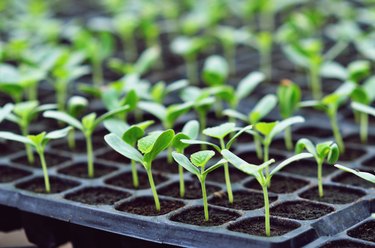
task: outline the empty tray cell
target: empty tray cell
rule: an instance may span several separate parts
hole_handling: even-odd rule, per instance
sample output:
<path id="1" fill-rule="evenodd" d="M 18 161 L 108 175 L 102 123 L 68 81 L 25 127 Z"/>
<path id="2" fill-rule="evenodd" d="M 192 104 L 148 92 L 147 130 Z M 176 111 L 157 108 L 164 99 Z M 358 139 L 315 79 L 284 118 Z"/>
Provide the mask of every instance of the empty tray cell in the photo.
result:
<path id="1" fill-rule="evenodd" d="M 309 189 L 305 191 L 300 194 L 300 197 L 311 200 L 333 204 L 345 204 L 353 202 L 365 195 L 365 191 L 350 188 L 330 185 L 325 185 L 323 186 L 324 196 L 319 198 L 318 187 L 314 187 Z"/>
<path id="2" fill-rule="evenodd" d="M 296 191 L 304 187 L 309 184 L 309 182 L 304 180 L 286 176 L 278 175 L 276 175 L 272 177 L 271 184 L 269 188 L 269 191 L 275 193 L 291 193 Z M 252 180 L 246 183 L 245 182 L 245 187 L 252 189 L 261 190 L 261 187 L 256 179 L 252 179 Z"/>
<path id="3" fill-rule="evenodd" d="M 68 156 L 59 155 L 55 153 L 45 152 L 45 157 L 47 166 L 50 167 L 55 167 L 60 165 L 71 160 Z M 40 161 L 39 156 L 38 154 L 34 152 L 34 163 L 29 163 L 27 157 L 26 153 L 13 159 L 12 162 L 22 165 L 33 167 L 40 169 L 42 169 Z"/>
<path id="4" fill-rule="evenodd" d="M 123 188 L 131 189 L 135 189 L 133 183 L 132 173 L 130 172 L 125 172 L 110 178 L 105 181 L 105 183 L 111 185 Z M 147 173 L 146 173 L 142 171 L 138 172 L 138 178 L 139 182 L 138 189 L 146 189 L 150 188 L 150 185 L 148 179 Z M 168 180 L 168 178 L 167 177 L 157 173 L 153 173 L 153 178 L 156 185 L 157 185 L 164 182 Z"/>
<path id="5" fill-rule="evenodd" d="M 116 209 L 120 211 L 139 215 L 150 216 L 155 216 L 164 215 L 175 210 L 180 208 L 184 206 L 183 202 L 170 200 L 160 199 L 160 211 L 157 211 L 155 205 L 154 199 L 151 197 L 139 197 L 123 203 L 116 207 Z"/>
<path id="6" fill-rule="evenodd" d="M 305 201 L 298 200 L 296 201 L 289 201 L 281 203 L 271 208 L 271 215 L 278 216 L 286 218 L 301 220 L 312 220 L 317 219 L 334 211 L 335 210 L 333 207 L 317 203 Z"/>
<path id="7" fill-rule="evenodd" d="M 50 180 L 50 184 L 51 190 L 50 194 L 60 193 L 67 190 L 75 187 L 79 185 L 79 183 L 74 181 L 60 178 L 54 176 L 49 178 Z M 46 194 L 45 187 L 44 179 L 43 177 L 39 177 L 17 184 L 16 186 L 17 188 L 25 190 L 36 193 L 41 193 Z"/>
<path id="8" fill-rule="evenodd" d="M 16 180 L 27 176 L 31 174 L 30 172 L 23 170 L 15 168 L 9 167 L 11 166 L 6 166 L 0 165 L 0 183 L 8 183 Z"/>
<path id="9" fill-rule="evenodd" d="M 92 205 L 110 205 L 122 199 L 124 199 L 130 196 L 130 193 L 125 192 L 104 187 L 92 187 L 88 188 L 85 188 L 65 196 L 66 199 Z"/>
<path id="10" fill-rule="evenodd" d="M 58 171 L 59 173 L 75 177 L 82 178 L 89 178 L 88 176 L 88 172 L 87 163 L 81 162 L 77 162 L 79 163 L 74 163 L 74 164 L 65 168 L 61 169 Z M 92 178 L 98 178 L 104 176 L 117 170 L 117 168 L 115 167 L 109 166 L 99 163 L 95 162 L 94 165 L 94 177 Z"/>

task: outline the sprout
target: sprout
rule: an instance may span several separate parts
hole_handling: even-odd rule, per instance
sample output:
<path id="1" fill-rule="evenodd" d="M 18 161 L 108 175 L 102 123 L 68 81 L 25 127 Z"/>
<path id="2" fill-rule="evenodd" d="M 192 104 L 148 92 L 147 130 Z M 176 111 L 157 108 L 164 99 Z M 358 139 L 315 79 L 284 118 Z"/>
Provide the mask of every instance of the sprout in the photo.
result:
<path id="1" fill-rule="evenodd" d="M 314 145 L 310 140 L 303 138 L 298 141 L 295 149 L 297 154 L 302 152 L 305 149 L 314 156 L 317 163 L 318 168 L 317 170 L 318 184 L 319 196 L 322 197 L 324 196 L 323 188 L 322 175 L 322 167 L 325 160 L 330 164 L 334 164 L 338 160 L 340 152 L 338 146 L 334 142 L 330 141 L 325 142 Z"/>
<path id="2" fill-rule="evenodd" d="M 184 153 L 185 147 L 186 149 L 189 145 L 180 141 L 183 139 L 193 139 L 191 140 L 197 139 L 197 138 L 199 134 L 199 123 L 195 120 L 191 120 L 185 124 L 181 132 L 176 134 L 172 142 L 172 147 L 179 153 Z M 180 197 L 183 198 L 185 194 L 185 189 L 184 176 L 183 167 L 179 165 L 179 170 L 180 190 Z"/>
<path id="3" fill-rule="evenodd" d="M 112 133 L 116 134 L 117 136 L 122 138 L 122 140 L 133 147 L 135 147 L 138 140 L 143 137 L 147 128 L 155 122 L 153 121 L 147 121 L 143 122 L 133 125 L 129 126 L 121 120 L 115 119 L 109 119 L 104 122 L 104 126 Z M 138 174 L 135 160 L 131 160 L 131 164 L 133 184 L 134 188 L 138 188 L 139 186 Z"/>
<path id="4" fill-rule="evenodd" d="M 211 86 L 224 85 L 228 79 L 229 74 L 229 70 L 227 61 L 222 57 L 217 55 L 213 55 L 209 57 L 205 60 L 205 61 L 202 74 L 203 81 L 209 86 Z"/>
<path id="5" fill-rule="evenodd" d="M 49 140 L 62 138 L 67 136 L 68 132 L 70 131 L 71 127 L 66 128 L 55 131 L 49 132 L 50 133 L 43 132 L 37 135 L 29 135 L 25 136 L 19 135 L 9 132 L 0 132 L 0 136 L 1 138 L 18 142 L 25 144 L 27 146 L 33 147 L 38 154 L 39 155 L 42 168 L 44 177 L 45 187 L 46 193 L 50 193 L 51 189 L 49 179 L 47 166 L 44 153 L 46 145 L 48 144 Z"/>
<path id="6" fill-rule="evenodd" d="M 206 141 L 194 140 L 189 140 L 183 139 L 182 142 L 188 144 L 195 144 L 206 145 L 210 146 L 220 153 L 224 149 L 229 149 L 240 134 L 241 135 L 243 132 L 251 130 L 252 126 L 247 126 L 241 129 L 235 127 L 235 123 L 225 123 L 218 126 L 204 129 L 203 132 L 204 135 L 214 138 L 219 140 L 220 145 L 219 146 L 215 144 Z M 230 178 L 229 169 L 228 163 L 224 163 L 224 167 L 225 179 L 228 197 L 229 203 L 233 203 L 233 196 Z M 224 139 L 227 135 L 237 131 L 238 131 L 225 145 Z"/>
<path id="7" fill-rule="evenodd" d="M 265 218 L 265 232 L 267 236 L 271 236 L 270 223 L 270 210 L 268 192 L 268 185 L 270 185 L 272 176 L 289 164 L 297 160 L 312 157 L 312 155 L 308 153 L 302 153 L 291 157 L 285 160 L 272 169 L 271 173 L 264 173 L 264 170 L 269 171 L 269 166 L 276 161 L 271 159 L 258 166 L 248 163 L 237 156 L 228 150 L 224 149 L 221 153 L 223 157 L 238 169 L 245 173 L 250 175 L 254 177 L 260 185 L 262 189 L 264 198 Z"/>
<path id="8" fill-rule="evenodd" d="M 286 119 L 292 116 L 296 111 L 299 107 L 299 104 L 301 100 L 301 91 L 298 85 L 288 80 L 283 80 L 278 88 L 277 93 L 279 105 L 279 109 L 282 119 Z M 291 129 L 289 127 L 285 129 L 285 134 L 284 138 L 286 147 L 289 151 L 293 149 L 293 145 Z"/>
<path id="9" fill-rule="evenodd" d="M 215 152 L 211 150 L 204 150 L 192 154 L 190 157 L 190 162 L 187 157 L 180 153 L 174 152 L 172 154 L 175 161 L 181 166 L 191 173 L 196 175 L 201 185 L 203 202 L 204 209 L 204 213 L 205 221 L 209 220 L 208 204 L 207 199 L 207 195 L 205 181 L 208 174 L 221 166 L 226 160 L 223 159 L 206 169 L 206 165 L 215 154 Z"/>
<path id="10" fill-rule="evenodd" d="M 92 135 L 97 126 L 107 119 L 111 118 L 117 114 L 127 110 L 129 106 L 124 106 L 117 109 L 106 113 L 98 117 L 97 117 L 95 113 L 92 113 L 85 116 L 80 121 L 77 119 L 66 113 L 57 111 L 48 111 L 43 114 L 44 117 L 49 118 L 55 119 L 62 122 L 66 123 L 74 128 L 80 130 L 83 134 L 86 140 L 87 151 L 88 173 L 89 178 L 94 178 L 94 161 L 92 139 Z"/>
<path id="11" fill-rule="evenodd" d="M 357 176 L 370 182 L 375 184 L 375 175 L 367 172 L 363 172 L 346 167 L 342 165 L 336 164 L 334 166 L 339 169 L 344 171 L 347 172 L 351 173 Z"/>
<path id="12" fill-rule="evenodd" d="M 28 101 L 26 102 L 21 102 L 14 105 L 12 112 L 7 115 L 6 119 L 17 124 L 21 130 L 21 134 L 26 137 L 29 133 L 29 128 L 32 121 L 36 119 L 39 113 L 48 110 L 54 109 L 57 105 L 51 104 L 39 105 L 39 101 Z M 26 151 L 29 164 L 34 162 L 34 156 L 31 148 L 28 143 L 25 143 Z"/>
<path id="13" fill-rule="evenodd" d="M 153 160 L 157 157 L 157 155 L 168 147 L 172 141 L 174 137 L 174 131 L 170 129 L 163 132 L 154 132 L 138 141 L 138 150 L 133 147 L 124 141 L 114 133 L 109 134 L 104 137 L 106 142 L 110 146 L 116 151 L 126 157 L 139 163 L 143 165 L 147 173 L 150 185 L 153 195 L 155 203 L 156 210 L 160 212 L 160 204 L 158 195 L 156 189 L 151 169 Z"/>
<path id="14" fill-rule="evenodd" d="M 261 120 L 268 114 L 269 114 L 276 105 L 277 103 L 277 99 L 275 95 L 269 94 L 265 96 L 264 96 L 249 113 L 248 116 L 245 115 L 235 110 L 230 109 L 224 110 L 224 114 L 233 118 L 235 118 L 243 121 L 248 124 L 253 125 L 254 139 L 254 144 L 255 142 L 257 156 L 259 159 L 263 158 L 262 151 L 261 142 L 261 138 L 258 133 L 255 126 L 254 125 L 258 123 Z"/>

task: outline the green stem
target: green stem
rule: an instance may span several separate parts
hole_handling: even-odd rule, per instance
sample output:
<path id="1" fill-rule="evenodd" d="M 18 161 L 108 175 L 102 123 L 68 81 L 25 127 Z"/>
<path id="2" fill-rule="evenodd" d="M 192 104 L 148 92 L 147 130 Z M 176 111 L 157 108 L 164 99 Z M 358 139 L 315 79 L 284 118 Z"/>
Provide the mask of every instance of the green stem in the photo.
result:
<path id="1" fill-rule="evenodd" d="M 43 172 L 45 185 L 45 189 L 47 193 L 51 193 L 49 192 L 51 191 L 49 178 L 47 165 L 45 159 L 44 152 L 43 150 L 38 152 L 40 159 Z"/>
<path id="2" fill-rule="evenodd" d="M 216 102 L 215 115 L 218 118 L 222 117 L 223 107 L 223 103 L 221 99 L 219 97 Z"/>
<path id="3" fill-rule="evenodd" d="M 318 168 L 317 173 L 318 181 L 318 185 L 319 197 L 323 197 L 324 195 L 323 188 L 322 175 L 322 171 L 323 161 L 319 159 L 318 162 Z"/>
<path id="4" fill-rule="evenodd" d="M 229 203 L 232 204 L 233 202 L 233 194 L 231 184 L 229 169 L 229 167 L 228 163 L 224 163 L 224 172 L 225 180 L 227 191 Z M 224 139 L 220 139 L 220 143 L 222 151 L 224 149 L 225 149 Z"/>
<path id="5" fill-rule="evenodd" d="M 33 164 L 35 160 L 34 159 L 34 154 L 32 150 L 32 148 L 29 144 L 25 144 L 25 147 L 28 160 L 29 164 Z M 21 125 L 21 129 L 22 135 L 26 137 L 28 134 L 29 136 L 28 127 L 27 125 L 26 125 Z"/>
<path id="6" fill-rule="evenodd" d="M 148 177 L 149 183 L 152 191 L 155 204 L 156 210 L 159 211 L 160 211 L 160 203 L 159 198 L 157 193 L 155 184 L 153 179 L 153 175 L 152 174 L 151 169 L 146 169 L 146 170 Z"/>
<path id="7" fill-rule="evenodd" d="M 93 178 L 94 176 L 94 164 L 93 151 L 92 138 L 90 133 L 89 135 L 85 135 L 86 137 L 87 156 L 88 166 L 88 176 L 89 178 Z"/>
<path id="8" fill-rule="evenodd" d="M 332 114 L 331 116 L 330 114 L 330 119 L 331 125 L 335 139 L 340 151 L 340 153 L 344 153 L 345 152 L 345 148 L 343 140 L 339 129 L 337 121 L 336 114 Z"/>
<path id="9" fill-rule="evenodd" d="M 269 159 L 269 144 L 264 144 L 264 160 L 262 161 L 267 162 Z M 266 170 L 266 176 L 268 179 L 269 173 L 269 168 L 267 165 Z M 271 183 L 268 183 L 268 187 L 269 185 Z"/>
<path id="10" fill-rule="evenodd" d="M 363 144 L 367 143 L 368 135 L 368 114 L 365 113 L 361 113 L 360 116 L 360 135 L 361 141 Z"/>
<path id="11" fill-rule="evenodd" d="M 138 174 L 136 164 L 137 163 L 133 160 L 131 160 L 131 163 L 132 177 L 134 189 L 135 188 L 137 189 L 139 186 Z"/>
<path id="12" fill-rule="evenodd" d="M 293 148 L 292 134 L 290 126 L 289 128 L 288 126 L 285 130 L 284 137 L 285 143 L 285 147 L 286 145 L 287 150 L 291 151 Z"/>
<path id="13" fill-rule="evenodd" d="M 173 162 L 172 151 L 173 153 L 173 147 L 171 146 L 169 146 L 167 150 L 167 160 L 168 164 L 172 164 Z"/>
<path id="14" fill-rule="evenodd" d="M 184 198 L 185 194 L 185 188 L 184 175 L 184 171 L 183 167 L 179 165 L 178 168 L 179 172 L 179 176 L 180 192 L 180 197 L 183 198 Z"/>
<path id="15" fill-rule="evenodd" d="M 260 68 L 261 72 L 263 72 L 266 77 L 267 80 L 270 80 L 272 77 L 271 73 L 272 69 L 271 53 L 271 48 L 261 48 L 260 51 Z"/>
<path id="16" fill-rule="evenodd" d="M 312 94 L 314 99 L 317 100 L 321 99 L 322 95 L 321 84 L 321 80 L 319 74 L 319 69 L 320 71 L 319 65 L 315 63 L 311 63 L 310 66 L 310 85 L 312 90 Z"/>
<path id="17" fill-rule="evenodd" d="M 195 56 L 186 56 L 185 61 L 186 67 L 186 71 L 187 77 L 192 85 L 197 85 L 198 83 L 198 77 L 197 66 Z"/>
<path id="18" fill-rule="evenodd" d="M 33 83 L 28 89 L 28 100 L 31 101 L 38 100 L 38 94 L 37 87 L 37 83 Z"/>
<path id="19" fill-rule="evenodd" d="M 265 218 L 265 228 L 266 236 L 271 236 L 270 219 L 270 208 L 269 204 L 268 189 L 267 185 L 262 185 L 263 194 L 264 198 L 264 202 Z"/>
<path id="20" fill-rule="evenodd" d="M 102 64 L 100 59 L 93 59 L 92 62 L 92 66 L 94 70 L 93 71 L 93 81 L 94 85 L 99 87 L 100 86 L 103 84 L 103 73 Z"/>
<path id="21" fill-rule="evenodd" d="M 229 63 L 230 72 L 231 74 L 235 74 L 236 70 L 236 59 L 235 61 L 236 49 L 235 44 L 229 43 L 231 44 L 225 44 L 223 45 L 224 53 L 226 59 Z"/>
<path id="22" fill-rule="evenodd" d="M 75 131 L 76 130 L 72 129 L 68 132 L 68 145 L 71 150 L 74 150 L 75 148 Z"/>
<path id="23" fill-rule="evenodd" d="M 205 178 L 200 178 L 201 187 L 202 191 L 202 196 L 204 209 L 204 213 L 205 221 L 208 221 L 209 219 L 208 205 L 206 189 L 205 180 Z"/>
<path id="24" fill-rule="evenodd" d="M 203 111 L 197 111 L 199 116 L 200 128 L 200 132 L 201 134 L 204 129 L 205 129 L 207 124 L 206 123 L 206 113 Z M 201 149 L 201 150 L 205 150 L 207 149 L 207 145 L 206 144 L 202 144 L 200 145 Z M 203 140 L 201 141 L 206 141 L 206 136 L 204 135 L 202 135 L 201 139 Z"/>

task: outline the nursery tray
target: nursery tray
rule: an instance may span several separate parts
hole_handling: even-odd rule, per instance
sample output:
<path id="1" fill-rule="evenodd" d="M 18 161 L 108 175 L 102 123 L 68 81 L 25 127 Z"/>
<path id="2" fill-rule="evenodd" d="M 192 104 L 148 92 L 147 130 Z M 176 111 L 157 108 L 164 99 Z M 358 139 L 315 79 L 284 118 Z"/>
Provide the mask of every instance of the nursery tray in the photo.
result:
<path id="1" fill-rule="evenodd" d="M 364 223 L 371 222 L 370 215 L 375 209 L 375 189 L 370 185 L 338 170 L 331 166 L 324 166 L 324 181 L 326 198 L 322 200 L 315 198 L 317 182 L 315 178 L 316 164 L 311 160 L 299 161 L 287 167 L 273 178 L 270 190 L 271 208 L 271 227 L 288 228 L 289 232 L 269 238 L 245 233 L 250 230 L 249 226 L 263 223 L 263 198 L 253 179 L 233 169 L 231 173 L 235 201 L 234 206 L 228 207 L 222 168 L 208 176 L 207 181 L 210 215 L 213 220 L 223 222 L 214 226 L 200 226 L 178 222 L 176 220 L 188 222 L 192 219 L 185 216 L 197 215 L 203 218 L 203 210 L 199 187 L 194 189 L 200 194 L 190 197 L 198 199 L 181 199 L 175 195 L 178 190 L 178 182 L 177 165 L 166 165 L 165 154 L 153 164 L 154 175 L 160 197 L 163 215 L 145 216 L 124 211 L 124 206 L 132 210 L 131 203 L 136 202 L 136 206 L 151 206 L 149 211 L 153 212 L 153 198 L 147 183 L 138 190 L 134 190 L 131 185 L 131 169 L 128 161 L 110 149 L 100 138 L 105 134 L 105 130 L 99 130 L 94 140 L 97 178 L 88 179 L 71 176 L 72 173 L 86 172 L 84 142 L 82 137 L 78 137 L 77 144 L 78 149 L 74 152 L 67 150 L 65 140 L 53 143 L 45 150 L 50 163 L 49 170 L 52 188 L 59 191 L 48 195 L 31 191 L 43 190 L 42 172 L 40 168 L 27 165 L 24 152 L 16 146 L 5 156 L 0 158 L 0 174 L 7 172 L 10 176 L 0 184 L 0 204 L 8 209 L 21 211 L 51 218 L 63 223 L 71 223 L 123 236 L 146 240 L 161 244 L 194 247 L 298 247 L 306 245 L 310 247 L 330 247 L 328 242 L 352 242 L 373 247 L 375 243 L 350 234 L 352 230 Z M 350 121 L 350 116 L 341 116 L 342 130 L 347 146 L 347 151 L 342 157 L 342 163 L 352 167 L 370 170 L 374 166 L 371 159 L 375 160 L 375 143 L 370 134 L 369 145 L 364 146 L 357 143 L 357 129 Z M 313 111 L 304 110 L 306 125 L 294 127 L 294 139 L 308 137 L 318 141 L 331 139 L 328 120 Z M 250 136 L 244 135 L 233 149 L 238 155 L 250 162 L 258 163 Z M 272 144 L 270 157 L 281 160 L 293 154 L 283 148 L 283 141 L 281 137 Z M 196 179 L 186 172 L 185 180 L 196 186 Z M 81 195 L 89 195 L 94 202 L 90 204 L 84 203 L 87 199 Z M 17 212 L 12 215 L 8 213 L 7 218 L 17 218 Z M 245 102 L 240 106 L 251 106 L 253 102 Z M 188 114 L 181 122 L 194 118 Z M 142 178 L 143 172 L 139 166 L 139 173 Z M 247 195 L 259 200 L 251 200 Z"/>

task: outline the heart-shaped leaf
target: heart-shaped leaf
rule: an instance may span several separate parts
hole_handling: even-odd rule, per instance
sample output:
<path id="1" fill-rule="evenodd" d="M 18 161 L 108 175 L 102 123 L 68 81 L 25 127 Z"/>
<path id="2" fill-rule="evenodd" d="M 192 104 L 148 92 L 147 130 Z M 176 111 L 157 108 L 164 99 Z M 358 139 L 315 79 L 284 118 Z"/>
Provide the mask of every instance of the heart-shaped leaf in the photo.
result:
<path id="1" fill-rule="evenodd" d="M 191 155 L 190 158 L 191 162 L 197 167 L 202 167 L 204 168 L 209 160 L 215 155 L 215 152 L 211 150 L 204 150 L 202 151 L 196 152 Z"/>

